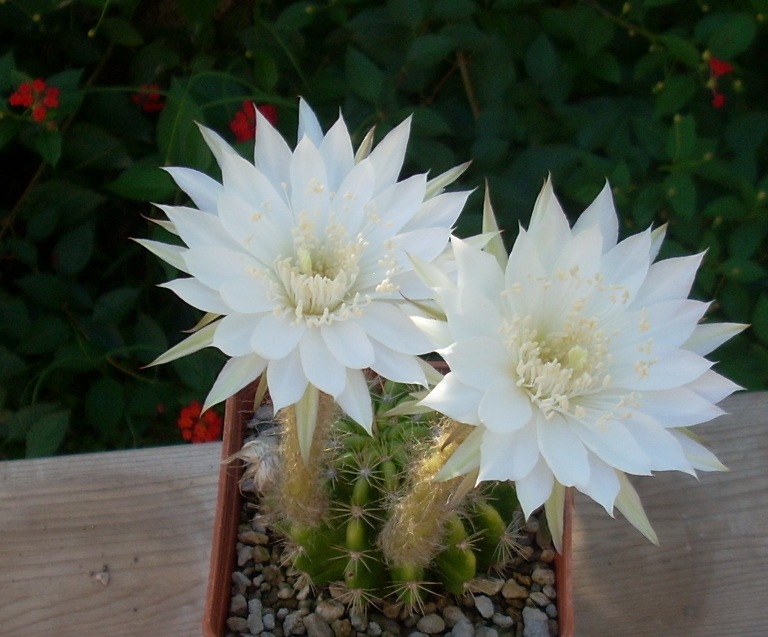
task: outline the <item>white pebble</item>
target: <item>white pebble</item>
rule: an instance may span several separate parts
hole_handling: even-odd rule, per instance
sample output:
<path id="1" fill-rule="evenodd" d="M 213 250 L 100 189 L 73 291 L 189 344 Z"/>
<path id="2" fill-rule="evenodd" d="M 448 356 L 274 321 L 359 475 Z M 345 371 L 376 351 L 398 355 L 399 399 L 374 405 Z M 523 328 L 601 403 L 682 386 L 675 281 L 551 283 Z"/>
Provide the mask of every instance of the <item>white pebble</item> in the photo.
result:
<path id="1" fill-rule="evenodd" d="M 484 595 L 481 595 L 474 598 L 474 604 L 477 610 L 483 618 L 488 619 L 492 616 L 494 612 L 494 608 L 491 599 Z"/>

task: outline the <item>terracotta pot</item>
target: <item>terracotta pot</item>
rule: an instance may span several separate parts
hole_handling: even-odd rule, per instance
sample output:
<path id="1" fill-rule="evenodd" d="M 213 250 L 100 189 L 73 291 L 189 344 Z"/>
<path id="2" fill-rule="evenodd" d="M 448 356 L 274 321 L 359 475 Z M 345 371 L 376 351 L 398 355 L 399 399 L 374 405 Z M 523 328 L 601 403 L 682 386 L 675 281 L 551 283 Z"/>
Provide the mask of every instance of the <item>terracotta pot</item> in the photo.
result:
<path id="1" fill-rule="evenodd" d="M 220 470 L 207 595 L 203 623 L 203 637 L 224 637 L 229 610 L 232 582 L 231 576 L 236 564 L 235 548 L 243 499 L 238 486 L 241 470 L 239 463 L 222 463 Z M 558 613 L 559 637 L 574 637 L 574 615 L 573 611 L 571 541 L 572 495 L 569 490 L 566 499 L 564 522 L 563 553 L 555 556 L 555 568 L 557 575 L 557 595 L 556 602 Z M 247 418 L 253 409 L 253 397 L 257 386 L 251 385 L 226 401 L 222 453 L 222 461 L 240 450 L 244 436 Z"/>

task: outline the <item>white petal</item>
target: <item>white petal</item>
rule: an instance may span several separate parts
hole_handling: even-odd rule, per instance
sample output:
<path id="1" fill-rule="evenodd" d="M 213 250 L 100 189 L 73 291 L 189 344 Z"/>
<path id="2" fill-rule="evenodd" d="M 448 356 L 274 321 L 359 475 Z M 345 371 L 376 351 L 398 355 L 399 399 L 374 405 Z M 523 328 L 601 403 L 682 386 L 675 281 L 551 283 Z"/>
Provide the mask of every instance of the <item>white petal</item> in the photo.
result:
<path id="1" fill-rule="evenodd" d="M 422 404 L 460 422 L 475 425 L 481 425 L 477 412 L 479 403 L 482 398 L 483 392 L 477 389 L 471 388 L 461 382 L 453 372 L 449 372 L 431 392 L 422 400 Z"/>
<path id="2" fill-rule="evenodd" d="M 221 184 L 205 174 L 193 169 L 181 167 L 165 167 L 162 169 L 169 173 L 177 185 L 187 194 L 198 209 L 208 213 L 215 213 L 216 209 L 216 202 L 219 194 L 223 188 Z"/>
<path id="3" fill-rule="evenodd" d="M 229 356 L 233 357 L 244 356 L 254 353 L 250 343 L 251 338 L 257 325 L 258 321 L 253 315 L 239 314 L 232 314 L 222 318 L 219 322 L 219 326 L 214 337 L 213 345 Z"/>
<path id="4" fill-rule="evenodd" d="M 481 458 L 480 449 L 485 431 L 483 427 L 476 427 L 454 451 L 437 474 L 435 480 L 445 480 L 464 475 L 478 468 L 479 467 Z"/>
<path id="5" fill-rule="evenodd" d="M 288 169 L 292 152 L 282 137 L 273 126 L 259 110 L 255 108 L 258 133 L 255 137 L 254 148 L 254 166 L 278 189 L 282 183 L 288 183 L 289 179 Z"/>
<path id="6" fill-rule="evenodd" d="M 652 418 L 639 413 L 635 412 L 627 423 L 627 428 L 644 451 L 650 461 L 649 468 L 653 471 L 676 470 L 695 475 L 693 469 L 685 457 L 683 450 L 668 430 L 663 427 Z"/>
<path id="7" fill-rule="evenodd" d="M 483 443 L 481 449 L 481 462 L 483 479 L 492 480 L 511 480 L 515 481 L 528 475 L 538 461 L 540 456 L 535 427 L 529 426 L 510 433 L 499 434 L 486 429 L 483 438 Z"/>
<path id="8" fill-rule="evenodd" d="M 529 474 L 524 477 L 517 480 L 515 484 L 517 495 L 522 509 L 526 519 L 550 497 L 555 482 L 553 474 L 543 457 L 540 457 L 534 467 Z"/>
<path id="9" fill-rule="evenodd" d="M 687 459 L 696 470 L 707 471 L 727 471 L 727 469 L 716 457 L 716 456 L 703 445 L 696 441 L 686 429 L 674 430 L 670 430 L 670 432 L 680 444 Z"/>
<path id="10" fill-rule="evenodd" d="M 528 230 L 528 234 L 533 242 L 537 247 L 542 261 L 551 261 L 558 255 L 560 247 L 566 243 L 571 237 L 571 230 L 566 217 L 553 191 L 551 181 L 548 177 L 536 200 Z"/>
<path id="11" fill-rule="evenodd" d="M 574 433 L 569 425 L 559 414 L 556 414 L 548 420 L 539 416 L 536 425 L 540 451 L 558 482 L 566 486 L 572 486 L 585 483 L 589 480 L 589 464 L 587 460 L 587 452 L 580 438 Z"/>
<path id="12" fill-rule="evenodd" d="M 728 340 L 748 327 L 747 325 L 734 323 L 705 323 L 696 326 L 695 330 L 683 346 L 686 349 L 702 356 L 705 356 Z"/>
<path id="13" fill-rule="evenodd" d="M 700 396 L 713 403 L 717 403 L 733 393 L 743 388 L 724 377 L 709 369 L 705 374 L 688 384 L 687 388 L 695 392 Z"/>
<path id="14" fill-rule="evenodd" d="M 426 377 L 418 359 L 412 355 L 397 352 L 378 342 L 374 342 L 374 360 L 370 366 L 376 373 L 385 378 L 397 382 L 409 384 L 427 385 Z"/>
<path id="15" fill-rule="evenodd" d="M 681 387 L 670 389 L 643 393 L 641 411 L 657 420 L 664 427 L 677 427 L 690 426 L 708 421 L 723 414 L 723 410 L 699 395 L 688 387 Z"/>
<path id="16" fill-rule="evenodd" d="M 328 181 L 327 185 L 331 192 L 336 192 L 347 174 L 355 167 L 354 153 L 349 133 L 341 115 L 319 144 L 314 142 L 318 146 L 325 163 Z"/>
<path id="17" fill-rule="evenodd" d="M 393 236 L 401 231 L 413 217 L 422 205 L 426 182 L 425 175 L 421 174 L 412 176 L 399 182 L 393 184 L 378 194 L 369 204 L 369 216 L 363 231 L 367 240 L 373 245 L 381 245 L 388 238 Z M 365 160 L 362 164 L 372 170 L 374 164 L 369 160 Z M 376 178 L 376 172 L 371 172 L 372 177 Z M 434 227 L 438 224 L 431 223 L 428 227 Z"/>
<path id="18" fill-rule="evenodd" d="M 347 381 L 344 389 L 336 398 L 336 402 L 346 414 L 365 429 L 368 433 L 372 433 L 373 413 L 371 399 L 369 389 L 363 372 L 355 369 L 346 369 L 346 375 Z"/>
<path id="19" fill-rule="evenodd" d="M 306 329 L 304 323 L 295 323 L 285 318 L 270 313 L 262 315 L 254 330 L 250 343 L 252 350 L 270 360 L 281 359 L 296 348 Z"/>
<path id="20" fill-rule="evenodd" d="M 232 358 L 224 365 L 209 393 L 204 404 L 203 411 L 233 395 L 238 391 L 260 376 L 266 367 L 267 361 L 255 354 L 247 356 Z"/>
<path id="21" fill-rule="evenodd" d="M 432 226 L 437 226 L 449 228 L 453 228 L 469 196 L 472 191 L 455 192 L 445 193 L 424 201 L 409 222 L 403 227 L 403 231 L 409 231 Z"/>
<path id="22" fill-rule="evenodd" d="M 308 137 L 315 146 L 319 147 L 323 139 L 323 132 L 318 120 L 314 112 L 304 99 L 300 97 L 299 102 L 299 117 L 297 139 L 300 140 L 304 137 Z"/>
<path id="23" fill-rule="evenodd" d="M 456 376 L 469 386 L 483 391 L 498 378 L 509 375 L 511 366 L 509 356 L 501 347 L 498 340 L 483 336 L 471 338 L 466 338 L 440 351 Z"/>
<path id="24" fill-rule="evenodd" d="M 322 391 L 335 397 L 343 391 L 346 383 L 346 368 L 331 355 L 318 329 L 314 328 L 307 328 L 304 333 L 299 343 L 299 351 L 304 372 L 309 382 Z"/>
<path id="25" fill-rule="evenodd" d="M 607 181 L 602 190 L 589 206 L 581 214 L 573 227 L 573 234 L 575 235 L 590 227 L 598 227 L 603 238 L 603 244 L 601 253 L 605 253 L 617 243 L 618 235 L 618 218 L 616 213 L 609 183 Z"/>
<path id="26" fill-rule="evenodd" d="M 204 285 L 194 278 L 180 278 L 158 285 L 172 291 L 188 304 L 204 311 L 217 314 L 226 314 L 232 310 L 222 299 L 218 292 Z"/>
<path id="27" fill-rule="evenodd" d="M 325 167 L 318 150 L 306 136 L 298 144 L 292 157 L 290 166 L 291 200 L 291 207 L 297 217 L 293 220 L 299 224 L 302 220 L 297 215 L 304 215 L 308 221 L 324 223 L 325 214 L 328 209 L 329 197 Z M 315 228 L 319 232 L 323 232 L 323 226 Z"/>
<path id="28" fill-rule="evenodd" d="M 625 474 L 619 472 L 617 474 L 620 484 L 620 489 L 619 494 L 616 499 L 615 506 L 635 528 L 639 530 L 648 540 L 657 545 L 658 545 L 658 539 L 644 511 L 639 496 Z"/>
<path id="29" fill-rule="evenodd" d="M 241 276 L 224 281 L 219 289 L 222 298 L 233 311 L 249 314 L 272 311 L 276 303 L 271 293 L 271 288 L 265 282 L 263 278 L 254 276 Z"/>
<path id="30" fill-rule="evenodd" d="M 149 364 L 151 366 L 167 363 L 187 355 L 198 351 L 213 344 L 216 329 L 218 328 L 218 322 L 213 322 L 196 331 L 191 335 L 172 347 Z"/>
<path id="31" fill-rule="evenodd" d="M 282 358 L 270 361 L 267 370 L 267 378 L 269 390 L 274 406 L 275 411 L 299 401 L 305 392 L 308 382 L 303 369 L 298 349 L 294 349 Z"/>
<path id="32" fill-rule="evenodd" d="M 251 257 L 241 252 L 224 247 L 216 246 L 210 246 L 201 248 L 189 249 L 183 255 L 189 272 L 204 285 L 217 290 L 225 281 L 245 276 L 258 265 Z"/>
<path id="33" fill-rule="evenodd" d="M 230 237 L 225 231 L 221 221 L 218 216 L 199 211 L 193 208 L 174 206 L 158 205 L 171 221 L 184 243 L 191 248 L 209 246 L 217 244 L 235 249 L 239 248 L 238 244 L 234 241 Z"/>
<path id="34" fill-rule="evenodd" d="M 583 443 L 597 456 L 609 465 L 619 470 L 634 474 L 647 475 L 651 473 L 651 460 L 628 430 L 623 422 L 608 419 L 597 424 L 586 422 L 573 422 L 573 430 Z"/>
<path id="35" fill-rule="evenodd" d="M 396 182 L 403 165 L 410 130 L 411 118 L 409 117 L 388 133 L 385 137 L 371 152 L 368 158 L 374 165 L 377 179 L 376 192 L 380 192 L 385 188 Z"/>
<path id="36" fill-rule="evenodd" d="M 589 482 L 583 485 L 577 485 L 578 490 L 584 493 L 601 505 L 611 515 L 613 515 L 613 507 L 620 490 L 620 483 L 615 469 L 595 456 L 594 454 L 589 454 L 588 458 L 590 466 L 590 478 Z"/>
<path id="37" fill-rule="evenodd" d="M 458 276 L 457 284 L 461 288 L 475 290 L 489 299 L 496 299 L 504 288 L 504 272 L 499 266 L 497 259 L 491 254 L 473 248 L 467 243 L 453 236 L 451 242 L 456 263 Z"/>
<path id="38" fill-rule="evenodd" d="M 183 255 L 186 252 L 187 248 L 180 246 L 173 245 L 151 240 L 141 239 L 133 239 L 138 243 L 163 260 L 182 272 L 188 273 L 187 267 Z"/>
<path id="39" fill-rule="evenodd" d="M 386 345 L 393 350 L 408 354 L 422 354 L 431 351 L 431 344 L 427 338 L 399 307 L 385 302 L 373 302 L 365 308 L 362 316 L 356 320 L 370 337 Z"/>
<path id="40" fill-rule="evenodd" d="M 321 325 L 320 331 L 328 349 L 338 361 L 346 367 L 357 369 L 362 369 L 370 366 L 374 360 L 374 349 L 365 331 L 353 320 L 341 322 L 333 322 L 328 325 Z"/>
<path id="41" fill-rule="evenodd" d="M 613 385 L 628 389 L 641 390 L 652 390 L 665 389 L 682 386 L 697 379 L 711 367 L 712 363 L 701 357 L 685 350 L 675 349 L 666 349 L 660 346 L 654 348 L 654 356 L 647 361 L 642 356 L 638 356 L 635 360 L 624 358 L 610 368 Z M 648 362 L 647 369 L 642 363 Z"/>
<path id="42" fill-rule="evenodd" d="M 651 264 L 646 279 L 633 302 L 633 307 L 640 307 L 653 304 L 662 301 L 686 298 L 690 292 L 696 272 L 702 261 L 703 254 L 666 259 L 653 264 Z"/>
<path id="43" fill-rule="evenodd" d="M 517 430 L 526 425 L 532 416 L 532 409 L 530 400 L 527 394 L 523 391 L 510 379 L 506 377 L 500 377 L 490 383 L 479 405 L 478 411 L 482 424 L 492 432 L 503 434 L 507 434 Z"/>

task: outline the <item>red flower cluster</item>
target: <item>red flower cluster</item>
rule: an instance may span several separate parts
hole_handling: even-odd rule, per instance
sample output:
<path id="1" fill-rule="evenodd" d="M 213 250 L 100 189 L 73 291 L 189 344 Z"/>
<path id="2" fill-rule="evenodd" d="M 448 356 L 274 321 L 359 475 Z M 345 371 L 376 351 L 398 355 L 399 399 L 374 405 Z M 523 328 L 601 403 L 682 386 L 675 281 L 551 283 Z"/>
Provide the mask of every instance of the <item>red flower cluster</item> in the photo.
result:
<path id="1" fill-rule="evenodd" d="M 177 423 L 184 441 L 195 443 L 208 442 L 215 441 L 221 439 L 223 424 L 222 418 L 216 413 L 210 409 L 201 415 L 202 406 L 199 401 L 195 400 L 181 410 Z"/>
<path id="2" fill-rule="evenodd" d="M 42 122 L 46 117 L 48 110 L 59 106 L 59 96 L 60 92 L 57 87 L 49 87 L 44 80 L 38 78 L 32 81 L 21 83 L 18 88 L 9 98 L 9 104 L 12 106 L 22 106 L 30 110 L 32 119 L 37 122 Z"/>
<path id="3" fill-rule="evenodd" d="M 712 101 L 712 106 L 719 109 L 725 105 L 726 101 L 725 95 L 717 90 L 717 82 L 719 78 L 734 71 L 733 65 L 729 62 L 712 57 L 710 57 L 707 61 L 710 72 L 710 81 L 709 86 L 711 87 L 713 96 Z"/>
<path id="4" fill-rule="evenodd" d="M 158 83 L 151 83 L 149 84 L 140 84 L 138 92 L 131 95 L 132 102 L 146 112 L 159 112 L 165 107 L 165 100 L 159 92 L 160 86 Z"/>
<path id="5" fill-rule="evenodd" d="M 259 112 L 273 125 L 277 124 L 277 108 L 273 105 L 262 105 L 255 107 L 252 102 L 247 100 L 242 103 L 242 109 L 237 112 L 230 123 L 230 127 L 234 133 L 238 142 L 248 141 L 255 138 L 256 126 L 256 116 L 255 109 L 258 108 Z"/>

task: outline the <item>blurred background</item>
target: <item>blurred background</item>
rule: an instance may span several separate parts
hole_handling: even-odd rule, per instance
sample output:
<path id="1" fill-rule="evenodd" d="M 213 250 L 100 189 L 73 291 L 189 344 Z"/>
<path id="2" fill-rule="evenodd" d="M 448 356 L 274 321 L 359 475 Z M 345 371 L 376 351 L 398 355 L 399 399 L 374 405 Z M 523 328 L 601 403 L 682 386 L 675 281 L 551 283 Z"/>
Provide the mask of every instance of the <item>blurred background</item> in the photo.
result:
<path id="1" fill-rule="evenodd" d="M 224 360 L 212 349 L 155 369 L 144 366 L 180 338 L 200 317 L 172 293 L 155 287 L 176 275 L 130 238 L 164 238 L 151 202 L 184 204 L 186 200 L 160 166 L 191 166 L 216 176 L 215 164 L 194 123 L 212 126 L 246 156 L 252 153 L 256 105 L 294 144 L 299 94 L 310 103 L 327 129 L 341 111 L 357 142 L 374 125 L 378 139 L 411 113 L 414 121 L 404 174 L 440 171 L 472 159 L 458 187 L 475 189 L 456 231 L 461 235 L 478 233 L 485 179 L 508 246 L 528 219 L 537 193 L 548 173 L 567 212 L 574 218 L 609 180 L 626 234 L 668 222 L 662 257 L 707 252 L 692 296 L 712 302 L 711 319 L 752 323 L 752 328 L 712 354 L 720 371 L 750 390 L 768 389 L 768 140 L 768 0 L 668 0 L 539 2 L 527 0 L 343 0 L 290 2 L 247 0 L 3 0 L 0 7 L 0 459 L 211 440 L 220 436 L 220 418 L 215 412 L 200 418 L 199 407 Z"/>

